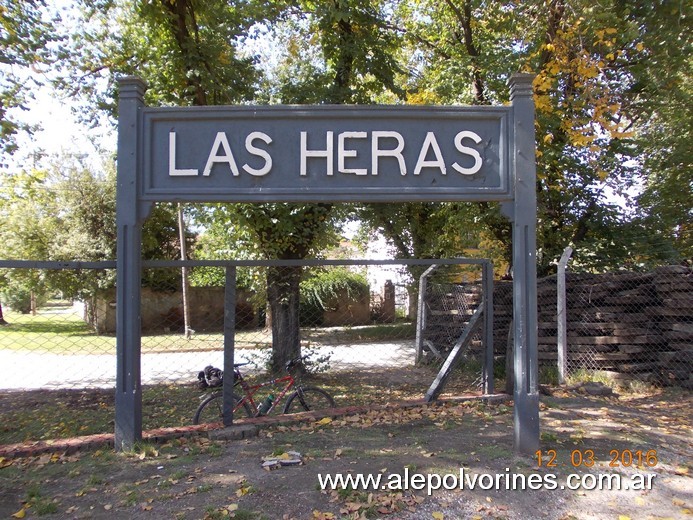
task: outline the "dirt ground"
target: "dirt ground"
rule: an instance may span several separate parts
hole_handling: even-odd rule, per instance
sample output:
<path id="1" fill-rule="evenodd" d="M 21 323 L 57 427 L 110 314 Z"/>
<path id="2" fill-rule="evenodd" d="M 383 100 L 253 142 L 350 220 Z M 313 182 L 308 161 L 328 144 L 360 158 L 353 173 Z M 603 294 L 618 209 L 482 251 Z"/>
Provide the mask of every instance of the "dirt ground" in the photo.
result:
<path id="1" fill-rule="evenodd" d="M 106 450 L 68 455 L 56 453 L 30 459 L 0 460 L 0 518 L 45 516 L 49 518 L 302 519 L 363 518 L 432 519 L 641 519 L 684 518 L 693 513 L 693 476 L 692 393 L 670 390 L 662 392 L 616 397 L 587 396 L 577 392 L 557 391 L 541 400 L 542 457 L 515 457 L 512 446 L 513 405 L 509 404 L 456 403 L 408 408 L 393 408 L 297 425 L 276 426 L 260 431 L 257 437 L 236 441 L 211 441 L 203 438 L 174 440 L 164 445 L 143 445 L 130 454 L 119 454 Z M 332 491 L 320 490 L 318 474 L 381 475 L 382 483 L 409 483 L 409 490 L 343 488 Z M 633 487 L 651 477 L 651 489 L 603 490 L 561 488 L 570 474 L 577 474 L 570 483 L 577 484 L 581 475 L 588 486 L 601 474 L 618 475 Z M 293 451 L 301 453 L 304 463 L 268 471 L 262 468 L 262 459 Z M 429 496 L 425 486 L 439 479 L 451 488 L 462 469 L 467 477 L 465 489 L 435 490 Z M 505 489 L 508 479 L 519 484 L 523 474 L 526 482 L 545 482 L 542 489 Z M 471 480 L 476 477 L 477 487 L 469 490 Z M 497 479 L 498 486 L 489 486 L 489 479 Z M 423 482 L 424 489 L 412 490 Z"/>

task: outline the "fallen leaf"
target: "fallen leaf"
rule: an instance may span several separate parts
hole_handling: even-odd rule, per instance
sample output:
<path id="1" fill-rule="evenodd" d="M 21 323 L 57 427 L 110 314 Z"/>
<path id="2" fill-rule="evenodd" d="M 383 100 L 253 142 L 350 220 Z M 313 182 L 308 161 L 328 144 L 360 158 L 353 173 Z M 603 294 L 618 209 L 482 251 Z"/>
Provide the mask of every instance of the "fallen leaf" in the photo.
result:
<path id="1" fill-rule="evenodd" d="M 24 518 L 26 515 L 26 510 L 23 506 L 20 510 L 13 514 L 11 516 L 15 518 Z"/>
<path id="2" fill-rule="evenodd" d="M 316 422 L 317 425 L 325 425 L 329 424 L 333 422 L 333 419 L 329 417 L 326 417 Z"/>
<path id="3" fill-rule="evenodd" d="M 441 512 L 434 512 L 433 511 L 432 516 L 435 520 L 443 520 L 444 518 L 444 514 Z"/>
<path id="4" fill-rule="evenodd" d="M 103 506 L 106 511 L 111 510 L 113 506 L 111 505 L 113 504 L 107 504 Z"/>

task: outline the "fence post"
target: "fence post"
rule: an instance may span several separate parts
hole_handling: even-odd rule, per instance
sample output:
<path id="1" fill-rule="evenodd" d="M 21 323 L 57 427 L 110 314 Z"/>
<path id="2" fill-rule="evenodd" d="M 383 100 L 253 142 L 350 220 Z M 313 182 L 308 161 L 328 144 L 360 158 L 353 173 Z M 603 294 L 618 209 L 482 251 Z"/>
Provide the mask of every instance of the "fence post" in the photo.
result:
<path id="1" fill-rule="evenodd" d="M 557 348 L 558 370 L 558 380 L 560 385 L 565 384 L 567 356 L 567 312 L 566 289 L 566 280 L 565 273 L 567 264 L 572 254 L 573 250 L 569 245 L 565 249 L 558 263 L 557 278 Z"/>
<path id="2" fill-rule="evenodd" d="M 482 263 L 482 283 L 484 314 L 483 345 L 485 350 L 483 382 L 483 390 L 485 394 L 491 394 L 495 392 L 494 373 L 494 348 L 493 325 L 494 321 L 493 298 L 493 264 L 489 261 Z"/>
<path id="3" fill-rule="evenodd" d="M 426 326 L 425 295 L 427 288 L 427 278 L 431 272 L 435 270 L 438 266 L 436 265 L 432 265 L 420 276 L 419 285 L 417 317 L 416 334 L 416 349 L 415 364 L 417 364 L 421 361 L 423 350 L 423 331 Z"/>
<path id="4" fill-rule="evenodd" d="M 513 273 L 514 373 L 515 377 L 514 398 L 514 446 L 517 453 L 525 455 L 533 455 L 540 445 L 537 326 L 536 233 L 537 209 L 536 196 L 535 133 L 534 127 L 535 115 L 532 84 L 533 76 L 528 74 L 513 74 L 510 79 L 510 98 L 513 109 L 512 133 L 513 139 L 512 163 L 514 178 L 514 196 L 512 221 Z"/>
<path id="5" fill-rule="evenodd" d="M 223 370 L 224 374 L 223 383 L 223 422 L 225 426 L 231 426 L 233 422 L 233 409 L 234 405 L 233 394 L 233 389 L 235 382 L 235 372 L 234 368 L 235 358 L 235 324 L 236 302 L 236 266 L 227 266 L 225 272 L 224 324 L 224 357 Z"/>
<path id="6" fill-rule="evenodd" d="M 143 96 L 147 87 L 139 78 L 126 77 L 119 80 L 119 94 L 117 190 L 116 222 L 117 228 L 116 330 L 116 380 L 114 444 L 117 451 L 131 449 L 142 436 L 141 342 L 141 241 L 142 223 L 151 205 L 139 204 L 138 191 L 140 160 L 139 142 L 141 129 L 141 113 L 144 106 Z"/>

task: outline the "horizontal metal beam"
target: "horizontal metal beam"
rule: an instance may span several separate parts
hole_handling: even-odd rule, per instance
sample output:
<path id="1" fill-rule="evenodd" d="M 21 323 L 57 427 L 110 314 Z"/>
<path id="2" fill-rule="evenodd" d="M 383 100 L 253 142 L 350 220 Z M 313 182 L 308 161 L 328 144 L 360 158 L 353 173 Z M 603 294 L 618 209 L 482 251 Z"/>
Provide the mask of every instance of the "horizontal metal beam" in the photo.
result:
<path id="1" fill-rule="evenodd" d="M 47 261 L 25 260 L 0 260 L 0 268 L 15 268 L 38 269 L 116 269 L 116 260 L 102 261 Z"/>
<path id="2" fill-rule="evenodd" d="M 188 267 L 229 267 L 233 266 L 240 267 L 284 267 L 307 266 L 347 266 L 370 265 L 465 265 L 485 265 L 491 261 L 485 259 L 463 258 L 451 258 L 447 259 L 345 259 L 341 260 L 331 259 L 306 259 L 284 260 L 188 260 L 184 261 L 178 260 L 143 260 L 143 268 L 154 268 L 169 267 L 173 268 Z"/>
<path id="3" fill-rule="evenodd" d="M 463 258 L 450 258 L 446 259 L 347 259 L 338 260 L 332 259 L 262 260 L 143 260 L 143 267 L 148 268 L 212 267 L 282 267 L 305 266 L 347 266 L 370 265 L 420 265 L 424 266 L 441 265 L 486 265 L 491 262 L 485 259 Z M 0 260 L 0 268 L 53 269 L 116 269 L 116 261 L 48 261 L 26 260 Z"/>

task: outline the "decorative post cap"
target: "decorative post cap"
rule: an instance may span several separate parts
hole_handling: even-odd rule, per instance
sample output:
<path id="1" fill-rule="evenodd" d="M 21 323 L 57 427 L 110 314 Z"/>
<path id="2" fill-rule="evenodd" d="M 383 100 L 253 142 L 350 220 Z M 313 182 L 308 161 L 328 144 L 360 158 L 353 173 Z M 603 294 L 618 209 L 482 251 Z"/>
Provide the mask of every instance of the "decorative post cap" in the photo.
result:
<path id="1" fill-rule="evenodd" d="M 533 95 L 533 81 L 536 75 L 525 73 L 516 73 L 511 75 L 509 80 L 510 90 L 510 100 L 513 101 L 515 97 L 521 96 L 530 97 Z"/>
<path id="2" fill-rule="evenodd" d="M 119 98 L 132 98 L 143 99 L 145 93 L 148 87 L 146 83 L 140 78 L 136 76 L 121 76 L 117 80 L 119 91 Z"/>

